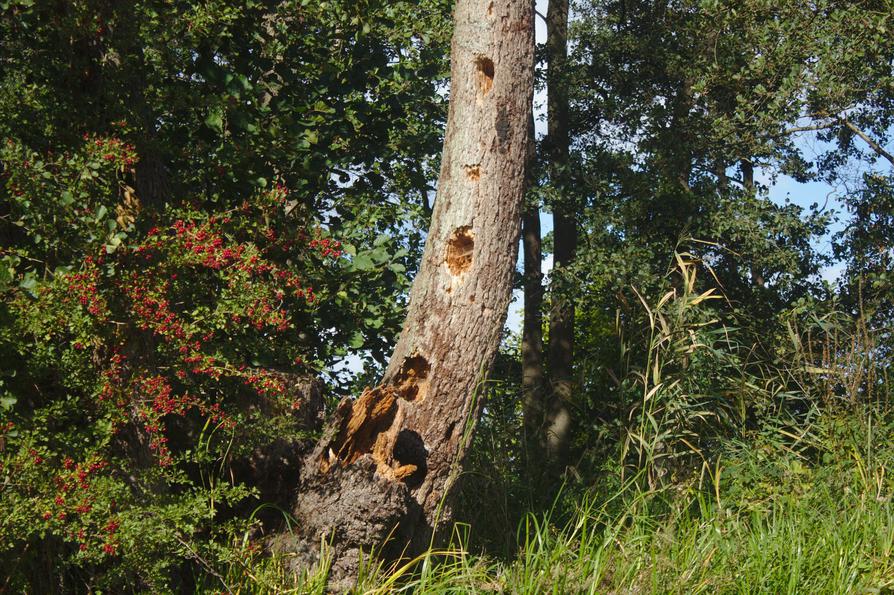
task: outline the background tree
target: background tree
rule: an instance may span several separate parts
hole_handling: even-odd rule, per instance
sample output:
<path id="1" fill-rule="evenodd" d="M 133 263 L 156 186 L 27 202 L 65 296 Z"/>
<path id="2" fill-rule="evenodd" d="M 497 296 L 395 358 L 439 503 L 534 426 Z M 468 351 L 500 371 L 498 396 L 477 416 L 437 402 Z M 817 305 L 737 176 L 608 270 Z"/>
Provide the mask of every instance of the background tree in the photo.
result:
<path id="1" fill-rule="evenodd" d="M 571 103 L 572 166 L 577 190 L 587 197 L 577 275 L 582 306 L 581 363 L 586 362 L 588 404 L 580 411 L 581 419 L 622 418 L 630 413 L 613 387 L 612 377 L 597 366 L 613 333 L 614 310 L 619 310 L 621 329 L 641 299 L 624 287 L 645 291 L 683 290 L 685 280 L 677 274 L 665 277 L 669 265 L 674 268 L 674 253 L 684 251 L 694 257 L 702 290 L 719 283 L 724 298 L 710 303 L 719 318 L 739 328 L 745 343 L 758 342 L 770 350 L 789 340 L 784 332 L 768 333 L 767 322 L 783 314 L 795 301 L 824 297 L 818 274 L 830 256 L 815 250 L 831 215 L 818 206 L 806 213 L 792 204 L 775 204 L 755 178 L 786 175 L 798 181 L 835 180 L 847 170 L 845 157 L 855 138 L 874 156 L 880 155 L 836 114 L 864 114 L 866 126 L 882 139 L 888 126 L 883 90 L 890 78 L 889 52 L 882 41 L 886 8 L 883 4 L 821 3 L 817 12 L 801 3 L 664 3 L 578 2 L 570 36 L 572 50 L 567 74 Z M 845 141 L 811 164 L 801 134 L 817 128 L 820 141 Z M 601 422 L 591 421 L 580 439 L 589 438 Z M 850 27 L 844 22 L 870 26 L 837 37 Z M 601 367 L 620 377 L 616 363 L 607 362 Z M 633 339 L 632 344 L 647 348 L 647 342 Z"/>
<path id="2" fill-rule="evenodd" d="M 544 452 L 544 429 L 547 386 L 544 353 L 543 328 L 543 301 L 544 293 L 542 267 L 543 257 L 539 197 L 535 190 L 538 182 L 537 173 L 537 155 L 533 117 L 529 127 L 528 195 L 526 207 L 522 217 L 523 276 L 522 280 L 524 304 L 520 352 L 521 362 L 521 390 L 523 406 L 525 452 L 533 468 L 534 464 L 539 464 L 539 458 Z"/>
<path id="3" fill-rule="evenodd" d="M 569 6 L 567 0 L 550 1 L 547 17 L 547 78 L 548 96 L 547 105 L 548 131 L 545 150 L 551 187 L 556 194 L 552 202 L 553 220 L 553 246 L 554 268 L 551 297 L 549 331 L 549 374 L 551 391 L 546 409 L 545 435 L 546 453 L 551 465 L 558 467 L 552 471 L 559 471 L 566 457 L 572 422 L 571 405 L 574 388 L 574 297 L 566 270 L 573 265 L 578 238 L 577 207 L 572 189 L 568 110 L 568 90 L 565 76 L 567 55 Z"/>

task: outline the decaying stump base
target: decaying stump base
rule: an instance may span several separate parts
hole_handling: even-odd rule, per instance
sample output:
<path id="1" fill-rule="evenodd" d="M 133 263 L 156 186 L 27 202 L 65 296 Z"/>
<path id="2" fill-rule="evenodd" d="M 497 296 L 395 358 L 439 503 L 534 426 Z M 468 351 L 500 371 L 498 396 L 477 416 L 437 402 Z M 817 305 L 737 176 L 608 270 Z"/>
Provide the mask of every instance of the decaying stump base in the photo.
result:
<path id="1" fill-rule="evenodd" d="M 414 433 L 401 428 L 402 413 L 401 402 L 408 387 L 367 389 L 358 400 L 342 399 L 317 447 L 304 461 L 303 472 L 293 513 L 297 521 L 296 535 L 278 537 L 274 545 L 276 550 L 287 557 L 290 570 L 297 573 L 311 569 L 320 563 L 321 551 L 331 555 L 330 588 L 343 592 L 353 586 L 362 560 L 368 561 L 373 554 L 377 560 L 387 563 L 414 556 L 427 546 L 431 534 L 421 507 L 412 495 L 411 488 L 419 483 L 425 472 L 425 447 Z"/>

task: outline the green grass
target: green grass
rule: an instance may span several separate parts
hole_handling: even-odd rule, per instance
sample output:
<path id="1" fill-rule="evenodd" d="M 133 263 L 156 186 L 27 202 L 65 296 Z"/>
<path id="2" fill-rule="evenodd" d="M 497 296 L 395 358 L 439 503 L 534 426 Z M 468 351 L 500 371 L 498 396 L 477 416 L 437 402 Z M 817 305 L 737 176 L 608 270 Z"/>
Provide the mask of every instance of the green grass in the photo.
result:
<path id="1" fill-rule="evenodd" d="M 894 509 L 891 502 L 892 483 L 887 471 L 894 469 L 894 445 L 889 445 L 888 433 L 859 424 L 856 431 L 846 423 L 831 422 L 799 440 L 799 450 L 759 437 L 748 442 L 726 444 L 719 463 L 692 480 L 654 492 L 643 491 L 635 481 L 608 494 L 592 489 L 562 496 L 563 522 L 556 513 L 527 514 L 518 527 L 516 555 L 507 560 L 476 551 L 476 531 L 494 530 L 487 527 L 458 526 L 451 544 L 401 568 L 367 572 L 355 592 L 472 593 L 894 593 Z M 284 574 L 275 560 L 258 561 L 250 579 L 243 573 L 231 574 L 234 592 L 324 592 L 325 578 L 320 574 L 298 582 Z"/>

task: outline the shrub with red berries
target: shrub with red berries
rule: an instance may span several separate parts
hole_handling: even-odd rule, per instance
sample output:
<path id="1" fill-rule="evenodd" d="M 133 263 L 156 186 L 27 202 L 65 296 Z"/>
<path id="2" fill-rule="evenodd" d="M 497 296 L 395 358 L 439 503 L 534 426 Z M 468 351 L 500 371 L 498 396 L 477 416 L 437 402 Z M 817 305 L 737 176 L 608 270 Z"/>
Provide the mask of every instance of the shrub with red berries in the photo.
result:
<path id="1" fill-rule="evenodd" d="M 2 254 L 2 264 L 23 270 L 16 287 L 5 287 L 0 315 L 9 322 L 0 336 L 0 349 L 25 360 L 24 373 L 0 387 L 0 483 L 0 505 L 13 513 L 0 520 L 0 540 L 10 549 L 28 542 L 61 544 L 78 563 L 116 565 L 121 558 L 152 559 L 154 564 L 171 564 L 186 540 L 208 547 L 225 534 L 221 510 L 231 511 L 253 494 L 253 487 L 239 482 L 231 466 L 282 436 L 301 436 L 305 396 L 295 390 L 293 379 L 317 374 L 312 365 L 319 360 L 318 308 L 328 300 L 327 282 L 345 257 L 341 244 L 322 229 L 296 218 L 288 189 L 282 183 L 244 198 L 235 208 L 210 212 L 193 205 L 135 212 L 132 219 L 112 217 L 131 196 L 130 176 L 138 157 L 131 145 L 117 138 L 86 135 L 79 154 L 40 159 L 11 142 L 2 158 L 16 160 L 3 179 L 32 242 L 45 242 Z M 35 212 L 35 205 L 50 204 L 53 193 L 62 203 L 56 214 Z M 228 513 L 227 532 L 251 522 Z M 42 275 L 27 263 L 40 253 Z"/>

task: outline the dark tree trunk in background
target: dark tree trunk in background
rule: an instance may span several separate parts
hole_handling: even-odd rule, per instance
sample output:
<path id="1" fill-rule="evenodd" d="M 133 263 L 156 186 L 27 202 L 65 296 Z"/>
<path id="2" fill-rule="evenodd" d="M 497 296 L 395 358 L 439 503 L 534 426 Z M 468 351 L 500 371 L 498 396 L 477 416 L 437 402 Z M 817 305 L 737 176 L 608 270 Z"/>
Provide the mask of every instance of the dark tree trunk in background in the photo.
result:
<path id="1" fill-rule="evenodd" d="M 420 270 L 413 284 L 406 321 L 381 384 L 355 399 L 343 399 L 313 453 L 306 459 L 294 511 L 308 556 L 298 556 L 298 566 L 314 558 L 313 550 L 324 540 L 332 544 L 334 556 L 332 575 L 339 590 L 356 571 L 360 554 L 376 548 L 383 558 L 392 560 L 425 549 L 438 525 L 449 519 L 448 497 L 479 414 L 484 379 L 499 344 L 515 274 L 533 92 L 533 8 L 531 0 L 458 0 L 455 9 L 455 29 L 452 47 L 451 98 L 436 202 Z"/>
<path id="2" fill-rule="evenodd" d="M 740 167 L 742 175 L 742 181 L 743 187 L 749 196 L 754 196 L 756 189 L 754 179 L 754 167 L 751 158 L 744 158 L 740 160 Z M 752 283 L 757 287 L 765 287 L 765 278 L 757 265 L 751 265 L 751 273 Z"/>
<path id="3" fill-rule="evenodd" d="M 542 249 L 540 211 L 535 203 L 526 208 L 522 218 L 523 273 L 524 310 L 521 347 L 522 369 L 522 388 L 524 411 L 524 427 L 528 460 L 536 465 L 541 461 L 544 448 L 542 430 L 544 419 L 545 395 L 545 380 L 543 354 L 543 321 L 542 308 L 543 300 Z M 533 118 L 529 125 L 528 187 L 536 183 L 533 172 L 536 156 Z"/>
<path id="4" fill-rule="evenodd" d="M 717 185 L 718 191 L 723 197 L 729 192 L 729 179 L 726 171 L 727 165 L 722 161 L 715 162 L 715 173 L 717 180 Z"/>
<path id="5" fill-rule="evenodd" d="M 673 136 L 668 144 L 670 153 L 670 158 L 668 176 L 669 180 L 676 177 L 680 187 L 686 193 L 691 192 L 690 179 L 692 175 L 693 160 L 692 149 L 693 141 L 689 122 L 693 104 L 692 83 L 684 78 L 680 83 L 674 102 L 672 122 L 669 131 Z"/>
<path id="6" fill-rule="evenodd" d="M 573 263 L 577 245 L 577 225 L 575 208 L 569 195 L 567 170 L 569 163 L 568 97 L 562 80 L 567 59 L 568 0 L 550 0 L 547 14 L 548 108 L 548 150 L 547 155 L 550 180 L 558 195 L 553 205 L 554 231 L 554 275 L 561 278 L 562 269 Z M 566 455 L 571 425 L 570 401 L 573 395 L 574 307 L 572 296 L 558 283 L 552 292 L 549 337 L 549 370 L 552 390 L 546 407 L 545 438 L 549 466 L 559 471 Z"/>
<path id="7" fill-rule="evenodd" d="M 742 181 L 744 189 L 750 194 L 754 192 L 755 188 L 754 181 L 754 169 L 753 164 L 750 158 L 744 158 L 740 160 L 740 167 L 742 175 Z"/>

